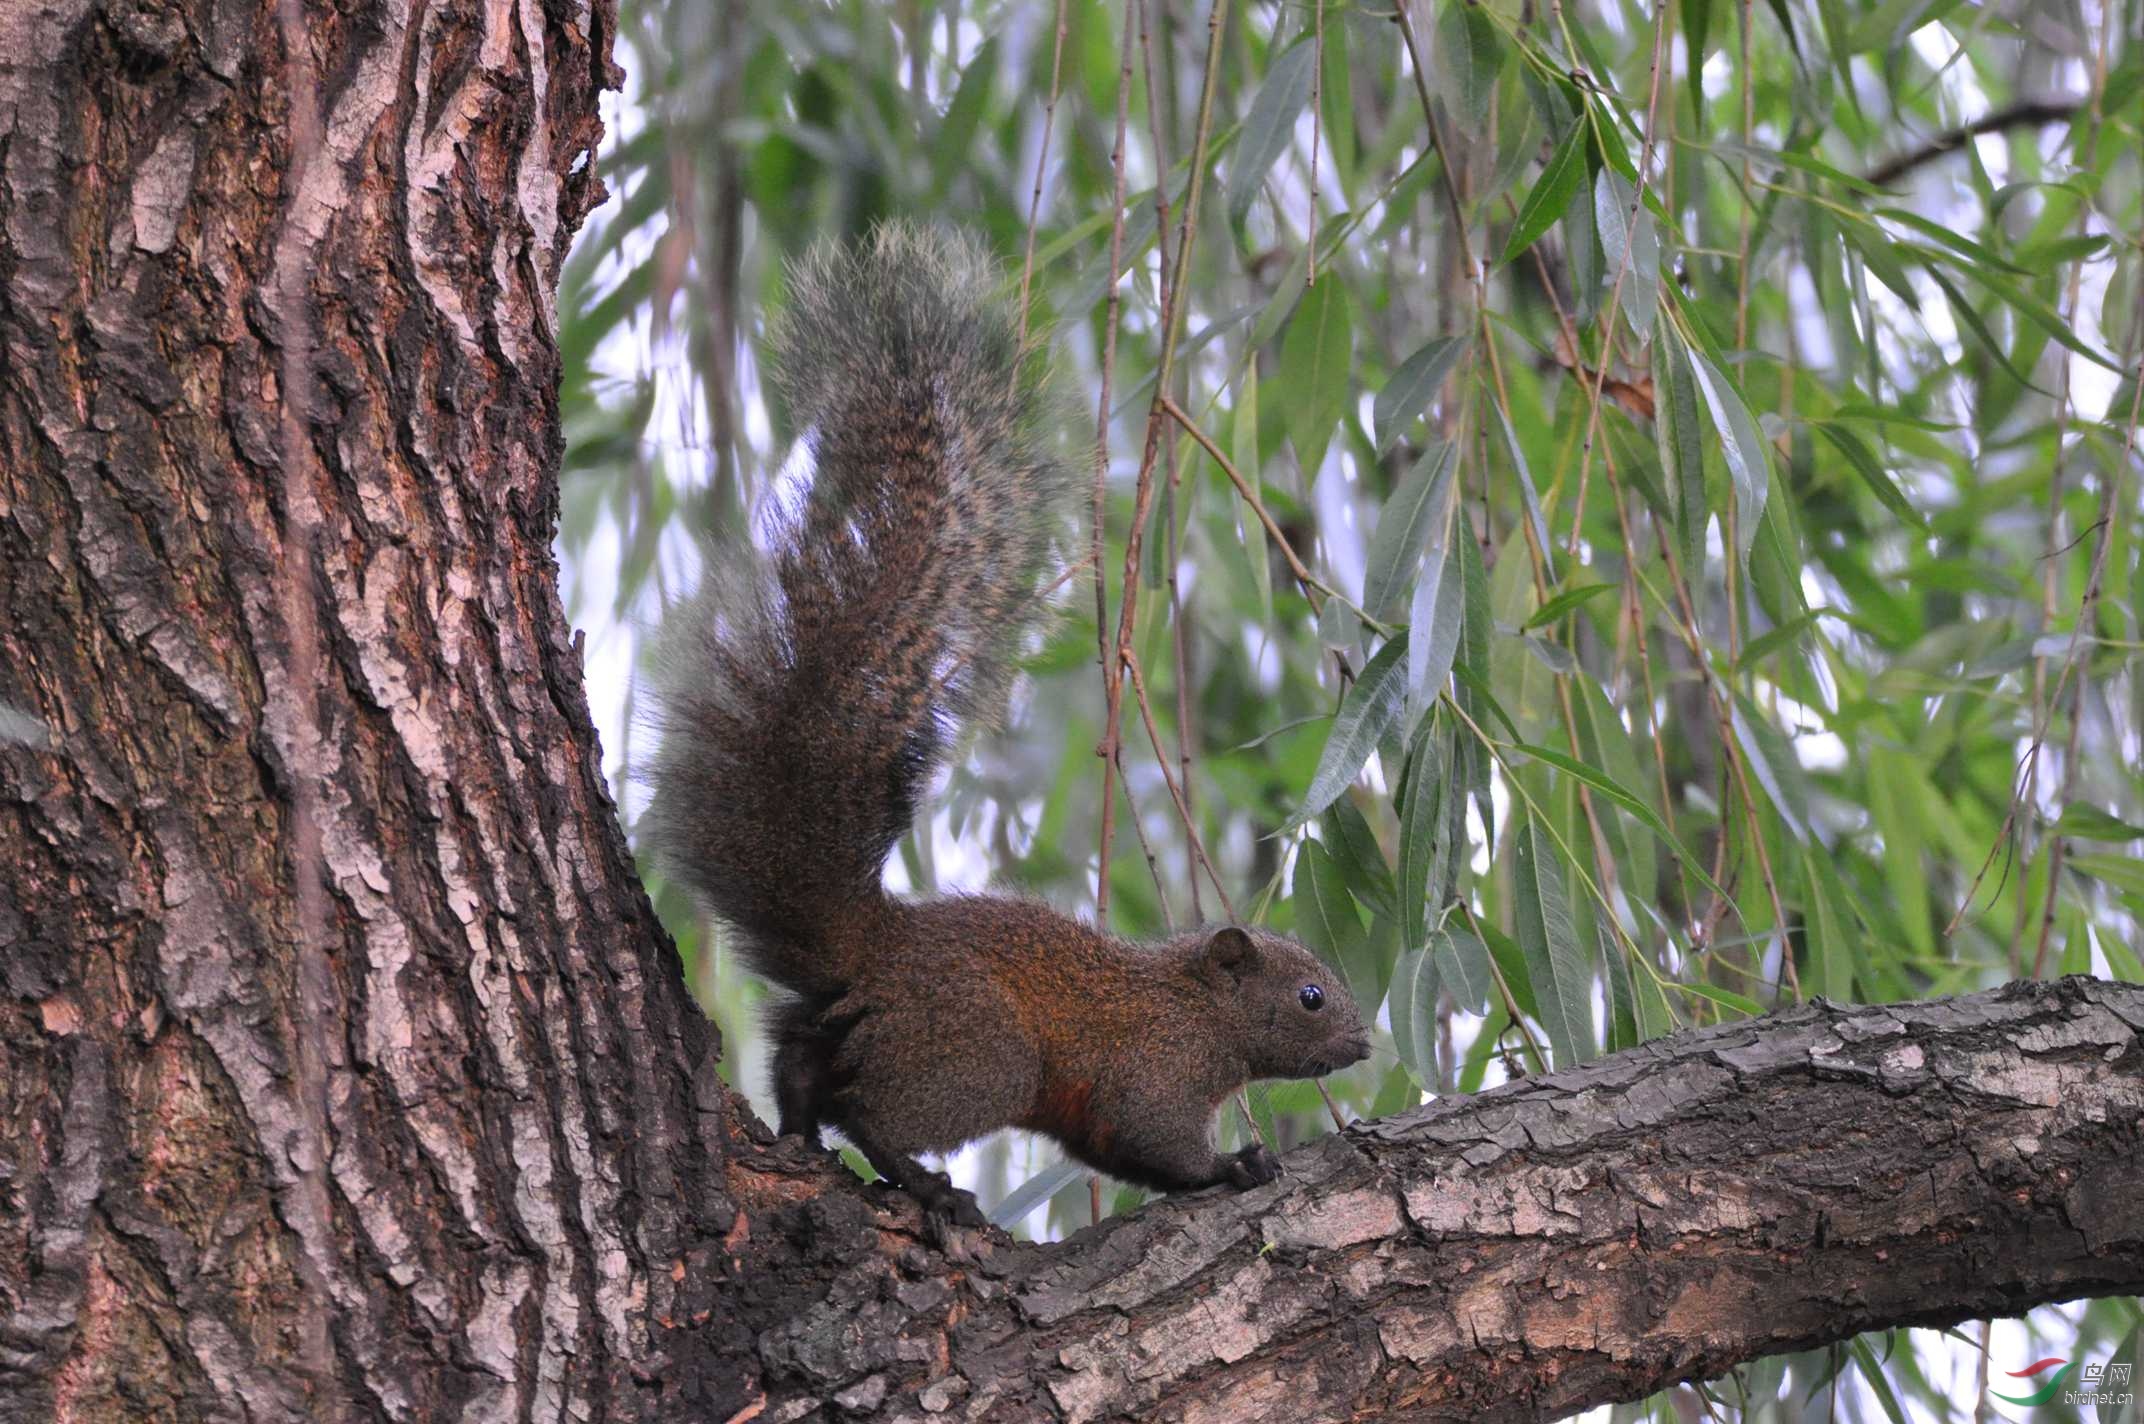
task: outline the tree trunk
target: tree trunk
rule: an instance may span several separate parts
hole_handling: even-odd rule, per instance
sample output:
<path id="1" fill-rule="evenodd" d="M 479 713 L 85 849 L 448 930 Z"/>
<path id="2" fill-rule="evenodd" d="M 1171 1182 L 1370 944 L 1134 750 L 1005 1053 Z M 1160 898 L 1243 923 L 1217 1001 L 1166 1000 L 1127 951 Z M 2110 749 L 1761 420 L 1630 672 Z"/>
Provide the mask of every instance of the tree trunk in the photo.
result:
<path id="1" fill-rule="evenodd" d="M 2144 991 L 2078 982 L 1894 1010 L 1819 1008 L 1665 1041 L 1582 1070 L 1359 1128 L 1300 1152 L 1276 1187 L 1161 1204 L 1050 1249 L 968 1236 L 950 1259 L 919 1244 L 914 1208 L 761 1128 L 715 1074 L 718 1046 L 643 898 L 605 787 L 549 550 L 560 448 L 551 291 L 572 230 L 601 192 L 589 165 L 614 21 L 609 2 L 444 7 L 380 0 L 306 9 L 295 0 L 0 0 L 0 1420 L 1123 1419 L 1518 1418 L 1579 1407 L 1890 1322 L 1951 1320 L 2144 1283 Z"/>
<path id="2" fill-rule="evenodd" d="M 0 760 L 0 1418 L 135 1420 L 636 1418 L 663 1392 L 735 1388 L 723 1330 L 663 1331 L 681 1288 L 672 1268 L 725 1231 L 729 1111 L 713 1067 L 717 1046 L 640 891 L 606 791 L 550 552 L 561 447 L 552 303 L 559 262 L 600 187 L 590 167 L 615 18 L 612 2 L 447 6 L 376 0 L 335 8 L 253 0 L 58 0 L 0 5 L 0 342 L 0 695 L 16 737 Z"/>

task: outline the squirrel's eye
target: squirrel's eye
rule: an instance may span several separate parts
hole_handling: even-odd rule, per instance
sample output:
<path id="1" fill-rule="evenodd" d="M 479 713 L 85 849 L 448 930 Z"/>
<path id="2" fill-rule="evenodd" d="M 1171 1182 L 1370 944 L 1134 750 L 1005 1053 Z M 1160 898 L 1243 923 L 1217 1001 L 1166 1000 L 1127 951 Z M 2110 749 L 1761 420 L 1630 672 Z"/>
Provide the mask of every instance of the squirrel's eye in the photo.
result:
<path id="1" fill-rule="evenodd" d="M 1324 996 L 1322 991 L 1316 984 L 1306 984 L 1299 992 L 1299 1001 L 1306 1010 L 1318 1011 L 1322 1006 Z"/>

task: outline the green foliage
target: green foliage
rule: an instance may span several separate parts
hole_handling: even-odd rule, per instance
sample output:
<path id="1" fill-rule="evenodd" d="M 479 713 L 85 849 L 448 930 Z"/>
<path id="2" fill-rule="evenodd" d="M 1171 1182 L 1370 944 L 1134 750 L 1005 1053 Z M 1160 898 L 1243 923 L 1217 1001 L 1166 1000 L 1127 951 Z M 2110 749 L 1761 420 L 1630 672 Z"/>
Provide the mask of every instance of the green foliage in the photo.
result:
<path id="1" fill-rule="evenodd" d="M 1003 252 L 1053 339 L 1086 461 L 1102 414 L 1108 449 L 1101 548 L 1107 634 L 1082 567 L 1006 730 L 986 741 L 901 857 L 909 885 L 1008 883 L 1142 934 L 1234 909 L 1303 936 L 1382 1008 L 1388 1051 L 1328 1085 L 1342 1108 L 1367 1115 L 1813 994 L 1864 1001 L 1926 996 L 2072 969 L 2137 978 L 2144 575 L 2134 427 L 2144 267 L 2144 69 L 2135 4 L 2003 6 L 1980 0 L 1771 0 L 1764 4 L 1413 0 L 1400 27 L 1387 6 L 1226 4 L 1212 61 L 1205 7 L 1148 5 L 1128 37 L 1120 4 L 1051 4 L 630 0 L 620 36 L 631 84 L 601 170 L 613 192 L 562 275 L 559 309 L 568 441 L 560 542 L 579 618 L 617 639 L 693 574 L 684 528 L 739 520 L 771 487 L 790 433 L 756 379 L 759 323 L 782 299 L 782 264 L 813 240 L 899 214 L 971 225 Z M 1708 1391 L 1718 1408 L 1783 1417 L 1821 1390 L 1854 1391 L 1863 1415 L 1942 1416 L 1956 1399 L 1882 1339 L 1750 1368 Z M 1139 683 L 1125 682 L 1115 833 L 1102 847 L 1104 680 L 1094 658 L 1130 592 Z M 664 900 L 743 1081 L 757 1086 L 748 985 Z M 1254 1091 L 1260 1129 L 1290 1143 L 1330 1120 L 1313 1089 Z M 1028 1192 L 1058 1231 L 1087 1219 L 1086 1185 L 1058 1172 Z M 2037 1325 L 2062 1345 L 2136 1328 L 2106 1304 Z M 1195 429 L 1153 412 L 1181 251 L 1180 336 L 1165 388 Z M 637 764 L 626 694 L 612 731 L 622 772 Z M 1194 169 L 1211 181 L 1186 234 Z"/>

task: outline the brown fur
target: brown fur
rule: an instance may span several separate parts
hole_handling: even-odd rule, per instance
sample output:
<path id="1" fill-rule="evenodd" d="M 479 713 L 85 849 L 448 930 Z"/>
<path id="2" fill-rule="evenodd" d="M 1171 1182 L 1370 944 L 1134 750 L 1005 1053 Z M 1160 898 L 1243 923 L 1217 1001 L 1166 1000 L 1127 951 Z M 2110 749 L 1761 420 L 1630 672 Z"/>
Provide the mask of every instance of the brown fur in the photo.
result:
<path id="1" fill-rule="evenodd" d="M 1076 482 L 1049 448 L 1047 407 L 988 260 L 971 241 L 891 225 L 854 250 L 820 249 L 791 273 L 791 307 L 773 326 L 775 384 L 815 461 L 809 493 L 771 511 L 759 548 L 712 550 L 703 588 L 667 622 L 658 659 L 659 750 L 645 832 L 659 862 L 733 928 L 750 967 L 792 994 L 774 1013 L 776 1089 L 784 1133 L 838 1126 L 885 1176 L 919 1195 L 935 1220 L 979 1221 L 972 1202 L 912 1160 L 1013 1124 L 1046 1133 L 1093 1167 L 1163 1189 L 1269 1180 L 1277 1168 L 1262 1148 L 1220 1157 L 1207 1139 L 1215 1105 L 1252 1077 L 1311 1077 L 1359 1060 L 1368 1050 L 1360 1014 L 1337 975 L 1297 943 L 1272 933 L 1227 927 L 1136 946 L 1031 902 L 987 895 L 902 903 L 883 894 L 881 872 L 935 768 L 1001 699 L 1057 535 L 1068 522 Z"/>

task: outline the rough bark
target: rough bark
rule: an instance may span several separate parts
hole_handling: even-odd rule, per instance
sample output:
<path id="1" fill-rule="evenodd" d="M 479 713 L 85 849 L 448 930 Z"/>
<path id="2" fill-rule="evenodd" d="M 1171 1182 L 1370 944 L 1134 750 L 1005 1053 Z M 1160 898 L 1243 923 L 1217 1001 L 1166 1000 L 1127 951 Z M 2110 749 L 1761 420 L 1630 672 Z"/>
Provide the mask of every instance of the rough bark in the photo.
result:
<path id="1" fill-rule="evenodd" d="M 551 288 L 572 229 L 601 192 L 588 167 L 614 21 L 608 0 L 429 5 L 413 0 L 0 0 L 0 1420 L 963 1419 L 1518 1417 L 1614 1397 L 1887 1321 L 1951 1319 L 2144 1283 L 2138 1180 L 2144 991 L 2076 982 L 1945 1004 L 1796 1014 L 1658 1044 L 1585 1070 L 1354 1130 L 1301 1152 L 1278 1187 L 1160 1204 L 1051 1249 L 966 1238 L 953 1260 L 920 1245 L 913 1205 L 856 1183 L 826 1156 L 770 1140 L 714 1072 L 718 1049 L 642 896 L 604 784 L 550 555 L 559 444 Z"/>
<path id="2" fill-rule="evenodd" d="M 654 1324 L 677 1290 L 671 1264 L 727 1227 L 715 1045 L 641 896 L 602 778 L 551 554 L 560 446 L 552 293 L 571 232 L 601 192 L 590 167 L 615 18 L 612 1 L 306 4 L 270 0 L 45 0 L 0 4 L 0 695 L 12 712 L 0 748 L 0 1419 L 630 1418 L 658 1393 L 735 1377 L 696 1333 L 673 1343 Z"/>

